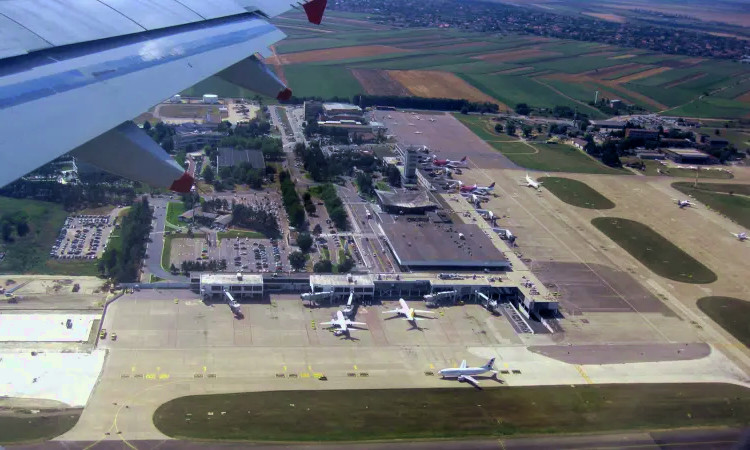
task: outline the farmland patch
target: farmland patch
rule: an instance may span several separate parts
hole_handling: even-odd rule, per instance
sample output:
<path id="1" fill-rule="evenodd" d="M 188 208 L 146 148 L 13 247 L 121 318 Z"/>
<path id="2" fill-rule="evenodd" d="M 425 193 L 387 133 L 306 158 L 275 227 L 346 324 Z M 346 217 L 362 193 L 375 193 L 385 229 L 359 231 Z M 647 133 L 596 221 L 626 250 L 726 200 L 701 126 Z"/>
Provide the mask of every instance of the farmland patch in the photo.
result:
<path id="1" fill-rule="evenodd" d="M 477 89 L 452 73 L 432 71 L 413 71 L 388 71 L 388 74 L 402 85 L 414 95 L 424 97 L 464 99 L 474 102 L 480 102 L 501 103 L 495 99 Z M 506 105 L 500 104 L 500 108 L 509 109 Z"/>
<path id="2" fill-rule="evenodd" d="M 367 94 L 374 95 L 412 96 L 412 93 L 390 75 L 387 71 L 374 69 L 365 69 L 360 68 L 356 69 L 351 69 L 351 72 L 361 85 Z"/>
<path id="3" fill-rule="evenodd" d="M 328 98 L 336 96 L 349 97 L 362 93 L 362 87 L 358 81 L 345 67 L 337 66 L 289 65 L 291 66 L 284 66 L 284 72 L 290 86 L 293 86 L 295 95 L 303 97 L 318 96 Z"/>
<path id="4" fill-rule="evenodd" d="M 323 61 L 344 60 L 342 59 L 365 57 L 389 54 L 403 53 L 405 50 L 395 47 L 379 45 L 373 45 L 369 46 L 360 46 L 346 47 L 331 49 L 306 51 L 280 55 L 268 59 L 269 64 L 294 64 Z"/>
<path id="5" fill-rule="evenodd" d="M 645 78 L 665 72 L 672 69 L 666 67 L 660 67 L 648 70 L 629 75 L 613 80 L 613 82 L 621 84 Z"/>
<path id="6" fill-rule="evenodd" d="M 542 50 L 535 48 L 529 48 L 531 49 L 518 50 L 503 52 L 496 52 L 473 57 L 474 58 L 492 62 L 505 62 L 531 58 L 535 57 L 554 56 L 559 56 L 563 55 L 560 53 Z"/>
<path id="7" fill-rule="evenodd" d="M 662 87 L 669 89 L 680 85 L 681 84 L 702 78 L 708 75 L 704 72 L 699 72 L 694 74 L 688 75 L 682 78 L 672 82 L 662 85 Z"/>

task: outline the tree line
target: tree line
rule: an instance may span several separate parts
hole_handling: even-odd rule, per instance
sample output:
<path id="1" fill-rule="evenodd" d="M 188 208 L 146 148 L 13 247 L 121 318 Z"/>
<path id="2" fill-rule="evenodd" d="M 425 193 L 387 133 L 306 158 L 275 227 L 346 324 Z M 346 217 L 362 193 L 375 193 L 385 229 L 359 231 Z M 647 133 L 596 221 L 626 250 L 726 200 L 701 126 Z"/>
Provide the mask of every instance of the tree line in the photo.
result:
<path id="1" fill-rule="evenodd" d="M 329 216 L 334 225 L 341 230 L 347 230 L 349 227 L 348 216 L 344 207 L 343 202 L 338 195 L 334 185 L 329 183 L 309 188 L 312 194 L 320 198 L 324 203 Z"/>
<path id="2" fill-rule="evenodd" d="M 60 204 L 67 210 L 77 210 L 109 204 L 117 204 L 130 205 L 136 199 L 136 190 L 134 186 L 139 186 L 139 183 L 132 182 L 110 174 L 86 174 L 81 176 L 81 184 L 62 184 L 55 181 L 37 181 L 20 179 L 0 189 L 0 195 L 19 199 L 26 198 L 48 201 Z"/>
<path id="3" fill-rule="evenodd" d="M 232 208 L 232 225 L 242 228 L 258 231 L 269 237 L 280 237 L 281 233 L 280 227 L 276 215 L 267 209 L 257 205 L 247 205 L 235 203 Z"/>
<path id="4" fill-rule="evenodd" d="M 228 265 L 226 259 L 220 259 L 222 260 L 194 261 L 191 260 L 187 261 L 182 261 L 180 265 L 179 272 L 186 275 L 192 272 L 218 272 L 227 270 Z M 173 263 L 170 267 L 170 272 L 174 274 L 178 273 L 178 269 Z"/>
<path id="5" fill-rule="evenodd" d="M 288 171 L 282 171 L 279 175 L 280 186 L 282 195 L 282 202 L 287 213 L 290 225 L 296 228 L 301 228 L 305 221 L 305 211 L 295 187 L 295 184 L 291 178 Z"/>
<path id="6" fill-rule="evenodd" d="M 7 213 L 0 216 L 0 231 L 2 236 L 2 240 L 7 243 L 10 243 L 14 241 L 14 235 L 18 237 L 23 237 L 27 235 L 30 230 L 28 221 L 29 221 L 28 215 L 22 212 L 18 212 L 14 213 Z"/>
<path id="7" fill-rule="evenodd" d="M 140 202 L 136 202 L 129 210 L 127 215 L 123 219 L 120 227 L 121 245 L 119 249 L 112 246 L 109 246 L 98 263 L 98 269 L 104 275 L 112 278 L 117 282 L 136 282 L 139 278 L 141 262 L 146 254 L 146 245 L 149 240 L 149 236 L 153 214 L 147 198 L 144 196 Z"/>

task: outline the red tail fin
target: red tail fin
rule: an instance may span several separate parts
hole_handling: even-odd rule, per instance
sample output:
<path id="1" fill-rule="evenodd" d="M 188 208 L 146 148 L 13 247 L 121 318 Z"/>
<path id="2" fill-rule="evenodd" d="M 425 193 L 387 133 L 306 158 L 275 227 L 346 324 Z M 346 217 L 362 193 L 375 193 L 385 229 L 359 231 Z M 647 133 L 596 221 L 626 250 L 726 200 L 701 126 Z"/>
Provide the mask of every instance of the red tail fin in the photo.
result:
<path id="1" fill-rule="evenodd" d="M 308 18 L 309 22 L 318 25 L 321 23 L 325 10 L 327 6 L 327 0 L 312 0 L 302 6 Z"/>
<path id="2" fill-rule="evenodd" d="M 467 158 L 465 155 L 460 161 L 461 162 L 465 162 Z"/>

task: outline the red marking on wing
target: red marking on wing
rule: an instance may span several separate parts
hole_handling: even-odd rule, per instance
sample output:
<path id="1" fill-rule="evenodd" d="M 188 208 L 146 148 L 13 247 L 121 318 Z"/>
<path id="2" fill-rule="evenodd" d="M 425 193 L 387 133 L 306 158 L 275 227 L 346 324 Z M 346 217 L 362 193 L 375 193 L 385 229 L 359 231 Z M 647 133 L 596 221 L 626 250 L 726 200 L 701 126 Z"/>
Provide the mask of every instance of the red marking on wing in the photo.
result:
<path id="1" fill-rule="evenodd" d="M 325 10 L 327 6 L 327 0 L 313 0 L 303 5 L 303 9 L 304 9 L 307 15 L 309 22 L 318 25 L 321 23 Z"/>
<path id="2" fill-rule="evenodd" d="M 180 193 L 189 193 L 194 183 L 194 179 L 189 173 L 185 172 L 179 179 L 174 181 L 172 185 L 170 186 L 170 190 Z"/>

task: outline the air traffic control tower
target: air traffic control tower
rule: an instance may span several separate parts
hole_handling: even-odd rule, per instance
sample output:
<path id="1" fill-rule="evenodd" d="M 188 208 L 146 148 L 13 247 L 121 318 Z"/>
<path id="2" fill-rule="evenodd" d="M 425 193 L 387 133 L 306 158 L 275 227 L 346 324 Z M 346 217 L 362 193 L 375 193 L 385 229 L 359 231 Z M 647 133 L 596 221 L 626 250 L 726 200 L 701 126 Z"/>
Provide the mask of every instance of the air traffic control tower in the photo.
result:
<path id="1" fill-rule="evenodd" d="M 417 184 L 417 174 L 418 154 L 415 150 L 410 148 L 404 152 L 404 164 L 401 170 L 402 182 L 403 185 L 413 185 Z"/>

